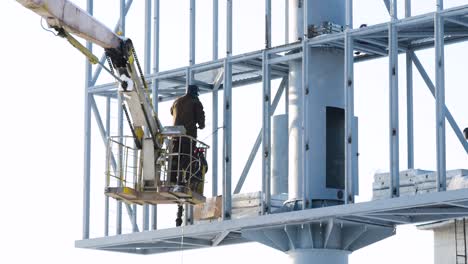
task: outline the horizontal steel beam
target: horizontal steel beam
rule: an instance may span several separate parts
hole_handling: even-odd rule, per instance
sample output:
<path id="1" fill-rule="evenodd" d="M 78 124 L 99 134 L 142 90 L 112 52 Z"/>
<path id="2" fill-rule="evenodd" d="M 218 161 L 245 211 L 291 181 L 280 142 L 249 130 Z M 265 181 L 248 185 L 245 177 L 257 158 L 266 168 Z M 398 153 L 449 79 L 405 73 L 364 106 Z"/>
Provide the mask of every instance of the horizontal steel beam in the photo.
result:
<path id="1" fill-rule="evenodd" d="M 468 209 L 464 208 L 457 207 L 453 208 L 415 208 L 400 210 L 396 210 L 384 212 L 377 212 L 372 214 L 372 216 L 381 215 L 403 215 L 407 216 L 424 215 L 453 215 L 468 214 Z"/>
<path id="2" fill-rule="evenodd" d="M 370 220 L 375 220 L 388 222 L 388 223 L 407 224 L 412 223 L 410 217 L 406 216 L 400 216 L 390 215 L 392 216 L 384 215 L 377 215 L 373 214 L 371 215 L 359 216 Z"/>
<path id="3" fill-rule="evenodd" d="M 216 235 L 226 231 L 237 232 L 244 229 L 276 227 L 293 224 L 297 224 L 310 223 L 315 221 L 320 222 L 329 218 L 343 218 L 355 216 L 359 216 L 366 217 L 375 213 L 395 210 L 400 209 L 412 209 L 450 203 L 468 202 L 468 189 L 461 189 L 450 191 L 422 194 L 409 197 L 402 197 L 378 200 L 353 204 L 341 205 L 276 214 L 265 215 L 252 218 L 244 218 L 227 221 L 213 222 L 175 228 L 148 231 L 144 232 L 84 240 L 79 240 L 75 242 L 75 246 L 79 248 L 103 248 L 125 244 L 142 243 L 149 241 L 160 240 L 164 240 L 183 237 L 206 237 L 210 235 L 214 238 Z M 424 220 L 428 221 L 431 219 L 426 217 Z"/>
<path id="4" fill-rule="evenodd" d="M 357 40 L 368 43 L 367 45 L 363 43 L 357 43 L 355 51 L 368 52 L 372 54 L 356 57 L 355 62 L 360 62 L 387 56 L 387 47 L 383 44 L 387 42 L 388 32 L 388 23 L 381 24 L 350 30 L 349 35 Z M 430 13 L 398 20 L 395 24 L 401 41 L 403 38 L 412 37 L 416 40 L 421 40 L 421 38 L 433 38 L 434 31 L 432 27 L 427 25 L 433 25 L 434 13 Z M 260 74 L 261 66 L 261 59 L 262 50 L 232 56 L 234 70 L 237 65 L 244 67 L 249 67 L 253 70 L 257 70 Z M 184 77 L 188 67 L 179 68 L 148 75 L 145 77 L 149 83 L 156 79 L 181 83 Z M 307 40 L 308 47 L 318 47 L 325 45 L 340 43 L 344 43 L 344 33 L 331 34 L 323 35 Z M 276 77 L 286 76 L 288 71 L 287 65 L 278 65 L 278 63 L 284 63 L 290 60 L 296 59 L 301 55 L 295 54 L 291 54 L 271 59 L 272 66 L 272 74 Z M 468 40 L 468 33 L 464 28 L 456 29 L 446 28 L 447 37 L 445 41 L 448 44 Z M 189 67 L 193 73 L 203 72 L 222 68 L 224 58 L 212 61 L 198 64 Z M 468 5 L 447 9 L 439 12 L 445 19 L 454 23 L 459 16 L 464 14 L 468 14 Z M 301 43 L 293 43 L 268 49 L 267 54 L 274 54 L 296 50 L 301 50 Z M 419 50 L 429 48 L 434 46 L 433 41 L 429 40 L 421 43 L 415 43 L 409 46 L 403 46 L 402 43 L 399 44 L 399 52 L 405 52 L 406 49 Z M 116 90 L 116 82 L 98 85 L 89 88 L 89 92 L 96 94 L 101 94 L 110 91 Z M 424 29 L 408 31 L 412 27 L 416 27 L 425 23 Z M 210 84 L 199 83 L 201 86 L 207 90 L 211 88 Z M 343 44 L 338 44 L 341 49 Z M 412 41 L 410 38 L 405 41 Z M 460 25 L 464 26 L 462 21 Z M 254 81 L 260 81 L 260 78 Z M 253 82 L 244 82 L 249 84 Z M 239 82 L 243 85 L 243 81 Z"/>

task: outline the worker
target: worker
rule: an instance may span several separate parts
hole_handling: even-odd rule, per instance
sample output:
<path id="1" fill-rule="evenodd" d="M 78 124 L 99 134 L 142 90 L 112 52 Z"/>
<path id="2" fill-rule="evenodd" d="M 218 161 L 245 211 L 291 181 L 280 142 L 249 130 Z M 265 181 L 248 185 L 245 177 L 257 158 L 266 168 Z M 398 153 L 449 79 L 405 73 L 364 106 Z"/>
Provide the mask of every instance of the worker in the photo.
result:
<path id="1" fill-rule="evenodd" d="M 180 185 L 184 185 L 185 181 L 187 181 L 193 171 L 192 157 L 196 148 L 196 143 L 195 139 L 197 138 L 197 124 L 199 129 L 203 129 L 205 126 L 205 116 L 203 106 L 198 97 L 199 89 L 197 85 L 188 85 L 186 92 L 186 94 L 176 99 L 173 104 L 170 110 L 171 114 L 173 117 L 173 126 L 184 126 L 186 130 L 186 135 L 192 137 L 193 139 L 186 137 L 174 138 L 173 143 L 173 152 L 177 152 L 180 153 L 180 164 L 178 163 L 179 159 L 173 159 L 172 165 L 171 182 Z M 186 179 L 182 178 L 185 173 Z"/>
<path id="2" fill-rule="evenodd" d="M 186 135 L 187 135 L 195 139 L 197 138 L 197 124 L 199 129 L 203 129 L 205 126 L 205 116 L 203 106 L 198 97 L 199 89 L 197 85 L 188 85 L 185 95 L 175 100 L 170 110 L 171 114 L 173 117 L 173 126 L 184 126 L 186 130 Z M 189 180 L 187 176 L 192 174 L 192 157 L 196 148 L 196 142 L 190 138 L 186 137 L 175 137 L 173 141 L 173 152 L 178 152 L 181 157 L 174 157 L 172 161 L 170 182 L 177 184 L 176 188 L 185 184 L 185 181 Z M 183 208 L 181 204 L 178 204 L 177 216 L 176 221 L 176 226 L 182 226 L 182 218 Z M 186 179 L 182 178 L 185 174 Z"/>

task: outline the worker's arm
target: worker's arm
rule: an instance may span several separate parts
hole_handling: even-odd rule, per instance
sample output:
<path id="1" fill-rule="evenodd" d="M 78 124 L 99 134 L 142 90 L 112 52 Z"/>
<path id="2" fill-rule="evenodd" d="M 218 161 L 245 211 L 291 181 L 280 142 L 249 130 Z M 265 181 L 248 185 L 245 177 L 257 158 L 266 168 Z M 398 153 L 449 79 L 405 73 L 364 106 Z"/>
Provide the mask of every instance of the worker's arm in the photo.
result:
<path id="1" fill-rule="evenodd" d="M 205 115 L 202 103 L 197 99 L 195 105 L 195 119 L 198 124 L 198 128 L 201 129 L 203 129 L 205 126 Z"/>

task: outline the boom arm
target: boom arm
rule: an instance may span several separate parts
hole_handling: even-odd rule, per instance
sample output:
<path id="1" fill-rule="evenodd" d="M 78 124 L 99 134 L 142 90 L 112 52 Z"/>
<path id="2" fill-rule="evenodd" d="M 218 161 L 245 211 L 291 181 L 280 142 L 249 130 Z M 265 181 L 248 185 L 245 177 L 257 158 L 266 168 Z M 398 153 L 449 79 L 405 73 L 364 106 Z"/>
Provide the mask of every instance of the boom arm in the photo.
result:
<path id="1" fill-rule="evenodd" d="M 49 26 L 57 31 L 57 35 L 65 38 L 94 64 L 98 63 L 116 78 L 119 83 L 118 92 L 122 99 L 122 107 L 124 111 L 138 149 L 133 148 L 119 142 L 119 155 L 123 160 L 125 155 L 140 158 L 137 166 L 131 169 L 138 172 L 136 182 L 127 183 L 133 187 L 127 186 L 126 175 L 127 167 L 126 163 L 122 162 L 115 174 L 117 181 L 117 187 L 110 186 L 110 168 L 107 168 L 105 195 L 132 203 L 146 203 L 155 204 L 159 203 L 196 204 L 204 202 L 203 191 L 203 183 L 207 166 L 205 157 L 208 146 L 185 134 L 185 127 L 163 128 L 157 116 L 151 103 L 150 93 L 131 40 L 119 36 L 94 18 L 86 12 L 67 0 L 17 0 L 22 5 L 38 14 L 46 20 Z M 91 52 L 72 36 L 72 34 L 103 47 L 110 62 L 110 66 L 106 68 Z M 190 152 L 181 149 L 179 144 L 179 148 L 174 151 L 174 142 L 186 142 L 190 145 Z M 109 166 L 114 155 L 111 144 L 113 140 L 109 139 L 107 162 Z M 193 143 L 197 144 L 198 148 L 192 149 Z M 122 151 L 123 146 L 126 150 Z"/>
<path id="2" fill-rule="evenodd" d="M 123 97 L 130 111 L 132 128 L 134 131 L 144 131 L 145 126 L 147 128 L 154 144 L 155 150 L 160 148 L 158 137 L 162 130 L 162 126 L 153 110 L 146 83 L 142 75 L 131 40 L 122 38 L 86 12 L 74 4 L 67 0 L 16 0 L 22 5 L 38 14 L 45 19 L 50 27 L 56 29 L 61 37 L 66 37 L 70 42 L 87 56 L 91 62 L 95 63 L 97 59 L 92 58 L 93 55 L 83 47 L 77 47 L 81 45 L 78 41 L 74 40 L 69 33 L 71 33 L 91 42 L 103 47 L 110 58 L 113 66 L 117 71 L 120 78 L 119 92 Z M 134 133 L 137 141 L 141 142 L 142 138 L 141 133 Z"/>
<path id="3" fill-rule="evenodd" d="M 122 39 L 118 35 L 91 16 L 85 11 L 67 0 L 16 0 L 22 5 L 38 14 L 45 19 L 50 27 L 55 28 L 62 28 L 69 32 L 98 45 L 106 49 L 117 49 L 121 47 Z"/>

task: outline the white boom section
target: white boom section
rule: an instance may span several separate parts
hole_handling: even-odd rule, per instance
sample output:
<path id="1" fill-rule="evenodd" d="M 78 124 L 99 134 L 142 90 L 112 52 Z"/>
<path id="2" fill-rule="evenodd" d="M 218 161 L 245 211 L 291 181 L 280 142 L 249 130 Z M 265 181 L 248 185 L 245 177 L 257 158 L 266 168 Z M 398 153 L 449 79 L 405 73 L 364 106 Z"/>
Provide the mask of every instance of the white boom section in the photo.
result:
<path id="1" fill-rule="evenodd" d="M 100 22 L 92 17 L 85 11 L 67 0 L 17 0 L 19 3 L 43 17 L 51 27 L 63 28 L 67 31 L 96 44 L 104 48 L 119 48 L 122 41 L 120 37 Z"/>
<path id="2" fill-rule="evenodd" d="M 122 79 L 126 80 L 128 84 L 128 88 L 124 89 L 119 85 L 119 93 L 121 93 L 128 106 L 130 114 L 132 118 L 132 122 L 134 127 L 142 127 L 146 126 L 148 128 L 152 138 L 155 139 L 155 144 L 157 144 L 157 135 L 162 131 L 162 126 L 152 108 L 149 97 L 141 80 L 137 74 L 137 70 L 133 64 L 128 64 L 129 72 L 131 78 L 131 82 L 126 76 L 122 76 Z"/>

